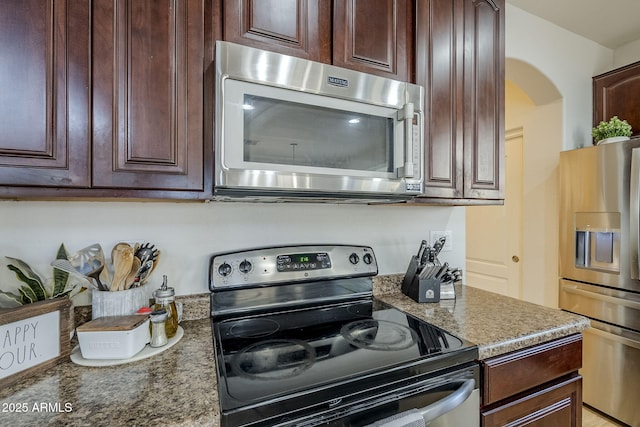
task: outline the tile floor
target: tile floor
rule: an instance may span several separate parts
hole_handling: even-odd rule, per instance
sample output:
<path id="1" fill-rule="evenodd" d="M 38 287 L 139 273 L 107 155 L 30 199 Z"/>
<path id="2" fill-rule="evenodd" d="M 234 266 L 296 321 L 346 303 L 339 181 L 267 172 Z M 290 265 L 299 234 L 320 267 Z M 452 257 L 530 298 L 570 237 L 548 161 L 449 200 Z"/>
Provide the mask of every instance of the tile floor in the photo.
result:
<path id="1" fill-rule="evenodd" d="M 606 417 L 600 414 L 594 410 L 589 407 L 583 406 L 582 417 L 582 427 L 618 427 L 622 424 L 617 423 Z"/>

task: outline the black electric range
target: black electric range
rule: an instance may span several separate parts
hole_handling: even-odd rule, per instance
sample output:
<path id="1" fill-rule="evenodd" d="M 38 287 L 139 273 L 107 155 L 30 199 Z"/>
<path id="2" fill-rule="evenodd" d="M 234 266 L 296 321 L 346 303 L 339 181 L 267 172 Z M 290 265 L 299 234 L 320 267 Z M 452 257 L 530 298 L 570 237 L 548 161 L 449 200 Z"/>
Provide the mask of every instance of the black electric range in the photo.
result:
<path id="1" fill-rule="evenodd" d="M 426 389 L 433 390 L 432 399 L 453 388 L 457 378 L 471 375 L 477 379 L 477 347 L 439 328 L 373 298 L 371 277 L 377 273 L 377 265 L 372 248 L 361 246 L 308 246 L 268 248 L 214 255 L 210 265 L 211 312 L 218 380 L 218 391 L 222 426 L 327 425 L 364 425 L 399 411 L 401 405 L 410 405 Z M 415 406 L 425 406 L 417 400 Z"/>

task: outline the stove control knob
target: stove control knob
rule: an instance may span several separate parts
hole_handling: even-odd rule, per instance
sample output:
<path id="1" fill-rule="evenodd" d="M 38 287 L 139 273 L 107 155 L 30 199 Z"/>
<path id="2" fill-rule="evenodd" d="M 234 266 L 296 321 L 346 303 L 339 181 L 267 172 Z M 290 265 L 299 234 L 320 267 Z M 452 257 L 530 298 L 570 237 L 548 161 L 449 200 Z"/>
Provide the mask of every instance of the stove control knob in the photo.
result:
<path id="1" fill-rule="evenodd" d="M 249 273 L 252 269 L 252 263 L 249 261 L 245 259 L 239 264 L 239 271 L 244 274 L 245 274 Z"/>
<path id="2" fill-rule="evenodd" d="M 358 264 L 359 260 L 360 260 L 359 256 L 355 253 L 353 253 L 349 256 L 349 260 L 353 265 Z"/>
<path id="3" fill-rule="evenodd" d="M 368 253 L 363 256 L 363 260 L 365 263 L 365 264 L 369 265 L 373 262 L 373 258 L 370 253 L 369 255 Z"/>
<path id="4" fill-rule="evenodd" d="M 231 265 L 226 262 L 225 262 L 218 267 L 218 272 L 221 276 L 225 277 L 229 276 L 232 272 L 232 268 Z"/>

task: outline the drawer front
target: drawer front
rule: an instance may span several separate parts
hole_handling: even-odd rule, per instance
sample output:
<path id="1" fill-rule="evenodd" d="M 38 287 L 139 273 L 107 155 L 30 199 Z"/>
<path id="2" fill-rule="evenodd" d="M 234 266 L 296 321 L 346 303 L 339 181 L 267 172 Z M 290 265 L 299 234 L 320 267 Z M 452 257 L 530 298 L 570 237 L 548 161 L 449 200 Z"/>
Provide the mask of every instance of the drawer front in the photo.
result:
<path id="1" fill-rule="evenodd" d="M 559 426 L 568 427 L 580 427 L 582 423 L 582 405 L 581 388 L 582 379 L 578 374 L 546 386 L 538 388 L 531 393 L 490 410 L 483 411 L 481 415 L 481 427 L 506 426 L 513 427 L 518 426 L 555 427 Z"/>
<path id="2" fill-rule="evenodd" d="M 483 361 L 483 407 L 518 393 L 553 380 L 569 373 L 577 371 L 582 365 L 582 334 L 577 334 L 510 353 Z"/>

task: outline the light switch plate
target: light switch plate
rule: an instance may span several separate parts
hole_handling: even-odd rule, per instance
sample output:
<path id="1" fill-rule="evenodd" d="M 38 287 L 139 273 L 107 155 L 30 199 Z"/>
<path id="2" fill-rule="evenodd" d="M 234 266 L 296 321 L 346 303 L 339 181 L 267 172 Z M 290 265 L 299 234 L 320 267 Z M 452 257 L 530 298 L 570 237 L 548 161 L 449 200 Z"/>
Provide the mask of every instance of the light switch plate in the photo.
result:
<path id="1" fill-rule="evenodd" d="M 441 237 L 446 235 L 446 241 L 442 251 L 453 251 L 452 230 L 443 230 L 441 231 L 430 231 L 430 243 L 433 247 L 433 243 Z"/>

